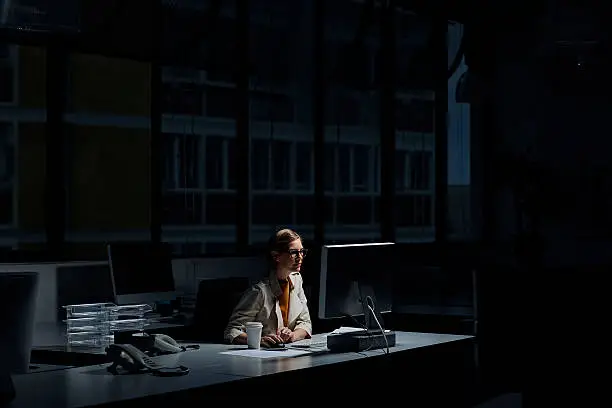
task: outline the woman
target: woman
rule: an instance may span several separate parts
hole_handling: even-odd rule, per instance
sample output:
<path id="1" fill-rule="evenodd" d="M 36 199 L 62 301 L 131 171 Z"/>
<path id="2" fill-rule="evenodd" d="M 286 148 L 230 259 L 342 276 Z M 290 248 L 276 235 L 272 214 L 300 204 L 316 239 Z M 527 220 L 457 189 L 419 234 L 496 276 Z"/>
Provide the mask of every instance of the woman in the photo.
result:
<path id="1" fill-rule="evenodd" d="M 312 333 L 312 324 L 303 287 L 303 282 L 300 272 L 303 259 L 307 252 L 303 247 L 301 238 L 295 231 L 288 229 L 282 229 L 272 236 L 269 243 L 269 253 L 271 266 L 269 276 L 246 291 L 237 305 L 234 309 L 224 333 L 224 337 L 227 342 L 233 344 L 247 344 L 247 335 L 244 329 L 244 323 L 254 321 L 263 323 L 261 344 L 266 348 L 279 343 L 288 343 L 310 337 Z"/>

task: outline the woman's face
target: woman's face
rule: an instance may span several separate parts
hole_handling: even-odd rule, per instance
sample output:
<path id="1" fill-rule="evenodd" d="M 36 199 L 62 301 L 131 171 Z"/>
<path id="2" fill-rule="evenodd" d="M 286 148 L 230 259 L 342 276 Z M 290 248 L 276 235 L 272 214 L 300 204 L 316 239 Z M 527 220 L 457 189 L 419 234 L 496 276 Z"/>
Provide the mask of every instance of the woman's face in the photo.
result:
<path id="1" fill-rule="evenodd" d="M 291 242 L 288 247 L 287 251 L 280 252 L 275 254 L 275 259 L 279 268 L 283 270 L 287 270 L 293 272 L 299 272 L 301 268 L 302 263 L 304 256 L 304 249 L 301 241 L 302 240 L 298 239 Z"/>

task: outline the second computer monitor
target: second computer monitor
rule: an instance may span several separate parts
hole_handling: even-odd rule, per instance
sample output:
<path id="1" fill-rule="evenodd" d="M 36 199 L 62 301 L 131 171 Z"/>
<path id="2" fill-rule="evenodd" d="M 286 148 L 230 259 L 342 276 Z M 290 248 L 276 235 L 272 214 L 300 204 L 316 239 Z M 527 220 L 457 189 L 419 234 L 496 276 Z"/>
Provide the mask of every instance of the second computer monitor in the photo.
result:
<path id="1" fill-rule="evenodd" d="M 364 305 L 367 309 L 366 297 L 373 298 L 376 313 L 388 312 L 392 311 L 393 275 L 393 269 L 395 265 L 394 244 L 389 242 L 381 243 L 371 243 L 336 245 L 323 245 L 321 255 L 321 264 L 319 294 L 319 319 L 328 319 L 364 315 Z"/>
<path id="2" fill-rule="evenodd" d="M 115 302 L 120 305 L 127 304 L 138 304 L 143 303 L 150 304 L 160 301 L 173 300 L 176 296 L 172 265 L 172 253 L 171 246 L 166 243 L 136 242 L 109 243 L 107 248 Z"/>

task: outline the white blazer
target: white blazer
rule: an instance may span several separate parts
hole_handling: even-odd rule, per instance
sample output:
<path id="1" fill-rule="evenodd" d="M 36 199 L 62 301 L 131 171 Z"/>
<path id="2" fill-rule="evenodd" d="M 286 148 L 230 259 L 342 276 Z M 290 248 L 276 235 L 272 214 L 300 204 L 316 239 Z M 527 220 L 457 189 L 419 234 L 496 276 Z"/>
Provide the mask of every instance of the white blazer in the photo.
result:
<path id="1" fill-rule="evenodd" d="M 279 298 L 282 292 L 274 271 L 269 277 L 254 285 L 244 293 L 234 309 L 224 332 L 224 339 L 231 344 L 236 337 L 245 331 L 244 325 L 248 322 L 255 321 L 263 323 L 262 336 L 276 334 L 277 330 L 283 327 L 283 321 L 279 303 Z M 312 333 L 312 324 L 303 287 L 303 281 L 299 272 L 292 272 L 289 277 L 290 290 L 288 318 L 288 329 L 295 330 L 300 328 L 306 331 L 309 338 Z"/>

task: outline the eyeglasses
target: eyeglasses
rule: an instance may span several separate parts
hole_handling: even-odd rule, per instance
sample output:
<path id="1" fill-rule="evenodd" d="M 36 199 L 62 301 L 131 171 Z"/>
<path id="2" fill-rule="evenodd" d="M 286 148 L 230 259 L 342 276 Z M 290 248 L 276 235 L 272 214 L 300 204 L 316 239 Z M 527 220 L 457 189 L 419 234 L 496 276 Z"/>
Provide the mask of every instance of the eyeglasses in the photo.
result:
<path id="1" fill-rule="evenodd" d="M 297 258 L 299 253 L 303 259 L 307 254 L 309 250 L 302 248 L 304 249 L 292 249 L 287 251 L 292 257 Z"/>

